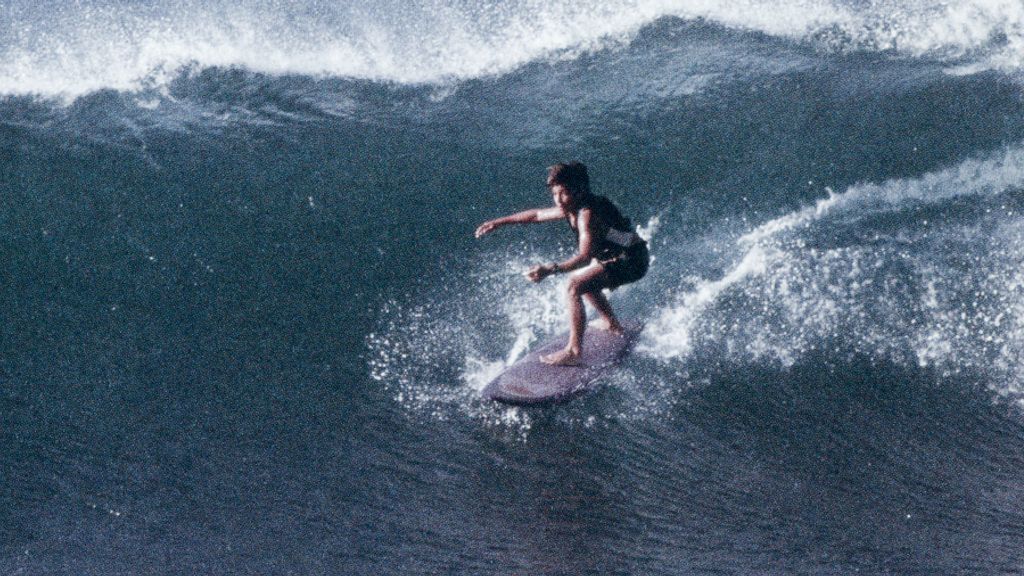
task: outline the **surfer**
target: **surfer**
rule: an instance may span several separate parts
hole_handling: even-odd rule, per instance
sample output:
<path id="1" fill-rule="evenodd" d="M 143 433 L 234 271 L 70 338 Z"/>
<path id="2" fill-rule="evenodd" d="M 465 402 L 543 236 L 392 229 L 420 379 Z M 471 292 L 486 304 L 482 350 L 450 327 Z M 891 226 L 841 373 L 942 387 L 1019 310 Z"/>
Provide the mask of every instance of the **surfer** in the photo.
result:
<path id="1" fill-rule="evenodd" d="M 548 169 L 547 186 L 550 190 L 555 206 L 528 210 L 485 222 L 477 228 L 475 234 L 478 238 L 504 225 L 543 222 L 565 219 L 578 239 L 578 252 L 566 261 L 535 265 L 525 274 L 530 281 L 539 282 L 551 275 L 573 272 L 566 289 L 570 324 L 569 340 L 564 350 L 540 358 L 544 363 L 566 366 L 579 365 L 586 320 L 583 298 L 596 309 L 601 319 L 599 327 L 621 335 L 623 330 L 602 290 L 615 288 L 642 278 L 648 270 L 649 256 L 646 242 L 633 231 L 631 223 L 609 199 L 592 193 L 586 166 L 578 162 L 556 164 Z"/>

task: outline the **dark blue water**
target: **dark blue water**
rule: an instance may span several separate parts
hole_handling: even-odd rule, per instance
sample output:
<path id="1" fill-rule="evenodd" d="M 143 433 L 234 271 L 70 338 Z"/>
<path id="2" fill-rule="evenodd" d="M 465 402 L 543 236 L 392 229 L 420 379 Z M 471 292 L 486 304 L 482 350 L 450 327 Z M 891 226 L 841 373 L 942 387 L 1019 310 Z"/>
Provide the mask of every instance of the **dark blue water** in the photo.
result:
<path id="1" fill-rule="evenodd" d="M 556 7 L 468 2 L 354 4 L 173 2 L 11 3 L 1 13 L 0 111 L 0 573 L 17 574 L 1024 574 L 1024 9 L 1017 2 L 751 2 L 742 3 L 569 3 Z M 565 225 L 508 228 L 474 241 L 473 228 L 486 219 L 549 202 L 544 167 L 571 158 L 588 163 L 596 190 L 614 199 L 650 239 L 654 262 L 647 278 L 610 296 L 618 312 L 648 325 L 635 352 L 592 393 L 560 406 L 521 409 L 484 402 L 477 393 L 502 367 L 565 324 L 560 282 L 528 283 L 519 274 L 532 264 L 568 257 L 574 246 Z"/>

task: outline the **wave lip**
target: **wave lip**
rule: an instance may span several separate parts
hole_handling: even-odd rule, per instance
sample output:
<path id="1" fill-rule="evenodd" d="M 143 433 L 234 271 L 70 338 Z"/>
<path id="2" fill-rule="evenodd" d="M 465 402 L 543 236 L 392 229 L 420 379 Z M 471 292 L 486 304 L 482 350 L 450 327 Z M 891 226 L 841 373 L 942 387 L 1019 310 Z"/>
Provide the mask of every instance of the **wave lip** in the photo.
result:
<path id="1" fill-rule="evenodd" d="M 29 8 L 14 12 L 24 20 L 13 25 L 19 32 L 0 46 L 0 94 L 74 97 L 102 89 L 133 91 L 164 83 L 188 67 L 240 67 L 259 73 L 321 75 L 403 83 L 437 83 L 503 73 L 536 59 L 559 54 L 566 57 L 621 41 L 663 12 L 659 2 L 591 2 L 556 4 L 529 1 L 462 6 L 436 1 L 411 3 L 385 2 L 372 8 L 309 3 L 288 7 L 272 2 L 256 3 L 249 11 L 227 6 L 198 6 L 182 1 L 164 11 L 110 7 L 103 9 L 66 8 L 54 22 L 45 22 Z"/>
<path id="2" fill-rule="evenodd" d="M 1024 64 L 1024 6 L 1015 0 L 971 0 L 964 2 L 871 2 L 865 7 L 851 1 L 749 0 L 734 2 L 703 0 L 583 0 L 553 4 L 530 0 L 506 2 L 464 2 L 455 0 L 385 1 L 372 5 L 338 5 L 318 0 L 285 5 L 271 0 L 259 0 L 241 7 L 225 3 L 201 4 L 192 0 L 177 0 L 157 6 L 126 7 L 117 3 L 63 6 L 51 17 L 51 7 L 16 0 L 10 9 L 12 31 L 0 39 L 0 94 L 72 98 L 103 89 L 130 91 L 162 86 L 189 67 L 239 67 L 262 73 L 330 76 L 413 84 L 442 83 L 505 73 L 533 61 L 549 58 L 572 58 L 586 52 L 626 43 L 643 27 L 663 17 L 705 22 L 731 29 L 758 32 L 832 50 L 893 50 L 902 54 L 957 59 L 979 54 L 989 67 L 1016 70 Z"/>

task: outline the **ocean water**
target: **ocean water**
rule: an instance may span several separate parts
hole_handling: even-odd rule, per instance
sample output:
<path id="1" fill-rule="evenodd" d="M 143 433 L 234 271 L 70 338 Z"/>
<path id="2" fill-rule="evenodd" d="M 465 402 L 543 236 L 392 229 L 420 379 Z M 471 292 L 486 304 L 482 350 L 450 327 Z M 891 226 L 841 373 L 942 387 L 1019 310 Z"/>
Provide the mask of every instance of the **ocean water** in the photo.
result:
<path id="1" fill-rule="evenodd" d="M 1017 0 L 835 0 L 391 1 L 7 0 L 0 16 L 0 574 L 574 574 L 1023 574 L 1024 552 L 1024 6 Z M 534 286 L 519 274 L 532 264 L 569 256 L 575 247 L 564 224 L 509 228 L 475 241 L 472 230 L 485 219 L 548 203 L 544 167 L 570 158 L 587 162 L 597 191 L 614 199 L 649 239 L 654 260 L 648 277 L 610 295 L 619 314 L 647 323 L 636 351 L 589 394 L 557 407 L 513 408 L 481 400 L 478 390 L 537 341 L 564 329 L 563 277 Z"/>

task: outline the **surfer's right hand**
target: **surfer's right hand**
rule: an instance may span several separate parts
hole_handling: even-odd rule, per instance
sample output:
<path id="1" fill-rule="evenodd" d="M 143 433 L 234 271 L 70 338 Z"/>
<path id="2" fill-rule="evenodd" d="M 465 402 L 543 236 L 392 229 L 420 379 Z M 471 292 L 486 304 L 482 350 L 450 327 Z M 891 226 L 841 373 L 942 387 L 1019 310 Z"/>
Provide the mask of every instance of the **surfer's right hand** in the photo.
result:
<path id="1" fill-rule="evenodd" d="M 475 232 L 475 237 L 479 238 L 495 229 L 497 227 L 497 223 L 494 220 L 485 222 L 478 227 Z"/>

